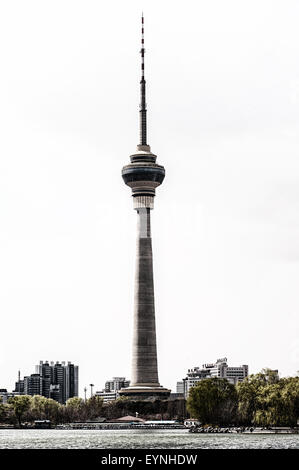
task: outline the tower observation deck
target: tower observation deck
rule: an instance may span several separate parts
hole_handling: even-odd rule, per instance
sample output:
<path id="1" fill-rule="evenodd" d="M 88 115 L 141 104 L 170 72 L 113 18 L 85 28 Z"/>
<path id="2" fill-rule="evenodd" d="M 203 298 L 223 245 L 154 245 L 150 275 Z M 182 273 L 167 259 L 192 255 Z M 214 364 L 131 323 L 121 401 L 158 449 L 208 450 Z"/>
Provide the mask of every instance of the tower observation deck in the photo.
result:
<path id="1" fill-rule="evenodd" d="M 135 153 L 130 156 L 131 163 L 123 167 L 122 174 L 124 182 L 132 189 L 133 205 L 137 212 L 137 236 L 135 281 L 133 342 L 131 383 L 129 387 L 120 390 L 120 395 L 147 398 L 156 396 L 163 397 L 169 397 L 170 391 L 159 384 L 158 373 L 155 316 L 153 270 L 150 212 L 154 207 L 155 189 L 164 182 L 165 170 L 163 166 L 156 163 L 157 156 L 152 153 L 147 141 L 147 120 L 146 97 L 146 86 L 144 64 L 144 18 L 142 14 L 141 47 L 141 62 L 140 103 L 139 117 L 140 127 L 140 140 Z"/>

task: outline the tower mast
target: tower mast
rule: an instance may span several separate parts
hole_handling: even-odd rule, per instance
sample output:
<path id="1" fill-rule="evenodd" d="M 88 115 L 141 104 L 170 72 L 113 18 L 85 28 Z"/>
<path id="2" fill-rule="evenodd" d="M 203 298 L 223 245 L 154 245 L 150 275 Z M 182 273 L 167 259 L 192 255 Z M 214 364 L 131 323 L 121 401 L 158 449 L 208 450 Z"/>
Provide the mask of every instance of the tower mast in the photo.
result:
<path id="1" fill-rule="evenodd" d="M 147 145 L 147 117 L 146 112 L 147 114 L 146 107 L 146 83 L 145 79 L 144 58 L 145 51 L 144 44 L 144 17 L 142 12 L 141 23 L 141 48 L 140 52 L 141 56 L 141 70 L 140 93 L 140 112 L 139 110 L 140 116 L 140 145 L 144 146 Z"/>

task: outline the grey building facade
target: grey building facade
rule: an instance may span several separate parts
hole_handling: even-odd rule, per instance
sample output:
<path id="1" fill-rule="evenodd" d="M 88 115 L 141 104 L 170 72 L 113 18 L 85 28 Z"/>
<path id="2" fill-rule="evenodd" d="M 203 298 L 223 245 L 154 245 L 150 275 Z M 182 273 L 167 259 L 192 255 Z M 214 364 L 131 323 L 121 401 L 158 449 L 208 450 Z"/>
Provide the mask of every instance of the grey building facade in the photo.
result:
<path id="1" fill-rule="evenodd" d="M 122 387 L 123 388 L 129 387 L 130 383 L 131 382 L 124 377 L 113 377 L 112 380 L 109 380 L 105 382 L 105 392 L 119 391 Z"/>
<path id="2" fill-rule="evenodd" d="M 78 377 L 79 371 L 78 367 L 70 362 L 56 362 L 40 361 L 40 363 L 35 366 L 35 374 L 31 374 L 30 376 L 25 376 L 23 380 L 20 379 L 20 373 L 19 378 L 15 385 L 15 392 L 19 394 L 32 395 L 41 395 L 47 398 L 51 398 L 63 404 L 70 398 L 78 396 L 78 391 L 79 379 Z"/>
<path id="3" fill-rule="evenodd" d="M 49 398 L 53 398 L 61 403 L 65 403 L 70 398 L 78 396 L 78 366 L 77 366 L 70 362 L 50 362 L 52 363 L 40 361 L 39 365 L 36 366 L 36 372 L 38 372 L 42 378 L 42 395 Z"/>
<path id="4" fill-rule="evenodd" d="M 120 397 L 119 391 L 124 388 L 126 388 L 130 386 L 130 381 L 128 380 L 124 377 L 113 377 L 112 379 L 105 382 L 105 388 L 101 391 L 97 391 L 95 395 L 100 397 L 103 398 L 104 402 L 113 401 Z"/>
<path id="5" fill-rule="evenodd" d="M 187 376 L 181 381 L 177 382 L 177 392 L 185 394 L 184 395 L 186 399 L 189 394 L 190 389 L 203 379 L 216 377 L 219 378 L 223 378 L 227 379 L 230 383 L 235 384 L 244 380 L 248 375 L 248 365 L 234 366 L 228 366 L 227 362 L 227 358 L 222 358 L 213 363 L 209 363 L 203 364 L 201 368 L 199 367 L 195 367 L 191 369 L 188 369 Z"/>
<path id="6" fill-rule="evenodd" d="M 24 395 L 42 395 L 43 385 L 42 377 L 39 374 L 35 373 L 37 374 L 32 374 L 29 376 L 25 376 L 24 379 Z"/>

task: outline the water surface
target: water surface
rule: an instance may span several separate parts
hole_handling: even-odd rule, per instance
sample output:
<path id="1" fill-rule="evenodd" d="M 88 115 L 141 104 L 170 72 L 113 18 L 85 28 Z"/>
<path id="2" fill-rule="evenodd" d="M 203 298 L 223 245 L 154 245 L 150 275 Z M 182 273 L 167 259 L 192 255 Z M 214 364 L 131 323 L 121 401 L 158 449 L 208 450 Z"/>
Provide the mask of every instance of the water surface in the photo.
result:
<path id="1" fill-rule="evenodd" d="M 299 449 L 299 434 L 276 435 L 272 434 L 197 434 L 189 433 L 185 430 L 114 430 L 10 430 L 0 430 L 0 449 L 58 449 L 62 448 L 75 449 L 136 449 L 140 448 L 147 449 L 242 449 L 248 448 L 265 449 Z"/>

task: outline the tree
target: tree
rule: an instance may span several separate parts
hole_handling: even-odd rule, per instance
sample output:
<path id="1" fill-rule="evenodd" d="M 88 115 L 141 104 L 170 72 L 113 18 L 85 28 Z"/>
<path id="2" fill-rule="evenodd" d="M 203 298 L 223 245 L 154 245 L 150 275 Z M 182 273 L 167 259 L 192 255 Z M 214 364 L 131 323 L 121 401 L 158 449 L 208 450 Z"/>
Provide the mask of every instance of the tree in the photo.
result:
<path id="1" fill-rule="evenodd" d="M 279 378 L 278 372 L 277 370 L 273 370 L 269 368 L 264 368 L 260 373 L 251 376 L 253 381 L 254 380 L 259 382 L 262 384 L 273 384 L 278 383 L 280 379 Z"/>
<path id="2" fill-rule="evenodd" d="M 284 378 L 279 380 L 279 382 L 266 385 L 258 396 L 258 411 L 255 418 L 255 422 L 262 425 L 293 426 L 297 424 L 297 421 L 299 409 L 299 381 L 298 376 L 294 378 Z"/>
<path id="3" fill-rule="evenodd" d="M 47 399 L 43 396 L 39 395 L 33 395 L 31 399 L 30 407 L 30 411 L 33 420 L 41 419 L 45 419 L 45 408 Z"/>
<path id="4" fill-rule="evenodd" d="M 84 408 L 86 408 L 86 414 L 88 419 L 93 419 L 98 417 L 101 415 L 103 404 L 103 398 L 102 398 L 98 396 L 94 395 L 88 399 L 84 404 Z"/>
<path id="5" fill-rule="evenodd" d="M 237 391 L 238 399 L 238 412 L 239 420 L 244 424 L 252 424 L 254 420 L 256 412 L 258 408 L 258 403 L 257 398 L 259 390 L 263 385 L 260 381 L 255 378 L 255 376 L 250 376 L 243 381 L 238 383 L 236 387 Z"/>
<path id="6" fill-rule="evenodd" d="M 0 422 L 3 422 L 5 420 L 6 414 L 5 406 L 2 402 L 2 398 L 0 396 Z"/>
<path id="7" fill-rule="evenodd" d="M 78 397 L 72 397 L 67 400 L 66 405 L 67 407 L 75 409 L 79 409 L 83 404 L 84 402 L 82 398 Z"/>
<path id="8" fill-rule="evenodd" d="M 192 417 L 199 419 L 204 424 L 230 424 L 234 421 L 237 407 L 237 395 L 235 386 L 231 384 L 225 379 L 215 378 L 204 379 L 198 382 L 196 386 L 190 389 L 189 396 L 187 400 L 187 408 Z"/>
<path id="9" fill-rule="evenodd" d="M 263 421 L 265 421 L 262 410 L 265 403 L 263 396 L 265 392 L 265 387 L 279 383 L 279 377 L 277 371 L 266 368 L 259 373 L 250 375 L 243 382 L 239 382 L 236 387 L 238 396 L 238 412 L 239 420 L 244 424 L 259 424 Z"/>
<path id="10" fill-rule="evenodd" d="M 255 413 L 253 417 L 253 423 L 257 425 L 266 426 L 271 426 L 275 425 L 279 426 L 287 424 L 289 420 L 288 413 L 288 407 L 285 401 L 282 396 L 283 387 L 284 387 L 283 381 L 276 383 L 267 383 L 263 386 L 258 389 L 257 397 L 256 399 L 257 405 Z"/>
<path id="11" fill-rule="evenodd" d="M 16 396 L 9 398 L 8 403 L 11 404 L 14 412 L 14 414 L 17 419 L 20 428 L 21 426 L 21 421 L 23 416 L 30 408 L 31 400 L 31 396 L 25 395 L 18 395 L 20 396 Z"/>
<path id="12" fill-rule="evenodd" d="M 77 397 L 73 397 L 69 399 L 68 399 L 66 403 L 66 412 L 68 419 L 72 421 L 81 419 L 81 414 L 84 407 L 84 402 L 82 398 Z"/>
<path id="13" fill-rule="evenodd" d="M 263 369 L 260 373 L 250 376 L 237 385 L 238 401 L 238 411 L 240 419 L 244 424 L 254 424 L 264 426 L 289 426 L 296 425 L 299 414 L 299 377 L 285 378 L 279 379 L 277 372 L 270 369 Z"/>
<path id="14" fill-rule="evenodd" d="M 15 417 L 13 409 L 11 404 L 7 403 L 3 404 L 4 403 L 0 403 L 0 423 L 9 422 L 13 422 L 15 419 Z"/>
<path id="15" fill-rule="evenodd" d="M 44 410 L 45 418 L 56 423 L 60 422 L 61 411 L 62 405 L 60 404 L 56 401 L 52 399 L 48 398 L 46 398 L 44 404 Z"/>
<path id="16" fill-rule="evenodd" d="M 292 421 L 292 425 L 296 425 L 299 417 L 299 376 L 295 377 L 292 377 L 285 379 L 285 386 L 283 392 L 283 396 L 284 400 L 288 403 L 289 407 L 289 415 Z"/>
<path id="17" fill-rule="evenodd" d="M 176 419 L 181 421 L 184 419 L 185 411 L 185 399 L 179 398 L 180 399 L 173 400 L 169 400 L 165 403 L 167 403 L 167 410 L 166 415 L 168 419 Z"/>

